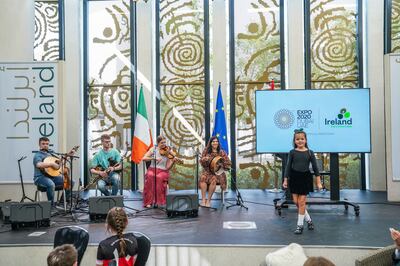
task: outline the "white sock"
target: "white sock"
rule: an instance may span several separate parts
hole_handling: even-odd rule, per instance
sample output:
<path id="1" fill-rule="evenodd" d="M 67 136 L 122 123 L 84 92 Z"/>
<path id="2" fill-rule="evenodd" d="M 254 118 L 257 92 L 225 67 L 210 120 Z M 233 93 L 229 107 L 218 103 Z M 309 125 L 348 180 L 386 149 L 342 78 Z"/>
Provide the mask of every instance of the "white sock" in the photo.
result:
<path id="1" fill-rule="evenodd" d="M 304 220 L 304 215 L 298 214 L 298 218 L 297 225 L 299 226 L 303 226 Z"/>
<path id="2" fill-rule="evenodd" d="M 307 211 L 306 209 L 305 212 L 304 217 L 306 222 L 312 221 L 311 220 L 311 218 L 308 212 Z"/>

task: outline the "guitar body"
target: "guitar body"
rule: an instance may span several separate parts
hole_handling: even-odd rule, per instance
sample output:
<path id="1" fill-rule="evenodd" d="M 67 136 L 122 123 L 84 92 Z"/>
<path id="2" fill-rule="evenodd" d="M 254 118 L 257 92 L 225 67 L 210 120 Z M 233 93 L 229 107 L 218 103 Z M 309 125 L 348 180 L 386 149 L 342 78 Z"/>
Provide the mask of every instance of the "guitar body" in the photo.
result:
<path id="1" fill-rule="evenodd" d="M 57 169 L 55 169 L 51 167 L 48 167 L 43 170 L 47 176 L 48 175 L 49 177 L 53 177 L 60 176 L 61 174 L 61 168 Z M 48 156 L 42 161 L 45 163 L 55 163 L 59 164 L 60 160 L 61 159 L 52 156 Z"/>
<path id="2" fill-rule="evenodd" d="M 59 176 L 62 176 L 64 180 L 64 189 L 69 189 L 71 186 L 71 179 L 69 175 L 69 169 L 66 165 L 66 162 L 65 157 L 61 157 L 61 159 L 53 156 L 48 156 L 42 161 L 45 163 L 57 163 L 60 167 L 59 169 L 55 169 L 51 167 L 44 168 L 43 171 L 47 176 L 51 178 Z M 79 148 L 79 146 L 74 146 L 70 152 L 66 155 L 73 155 Z"/>

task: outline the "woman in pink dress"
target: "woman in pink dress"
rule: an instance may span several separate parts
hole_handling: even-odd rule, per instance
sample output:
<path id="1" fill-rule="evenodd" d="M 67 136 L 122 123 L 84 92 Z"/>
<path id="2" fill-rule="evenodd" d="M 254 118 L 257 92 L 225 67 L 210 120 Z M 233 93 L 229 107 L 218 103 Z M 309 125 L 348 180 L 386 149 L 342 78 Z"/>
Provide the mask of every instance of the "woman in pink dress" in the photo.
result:
<path id="1" fill-rule="evenodd" d="M 143 194 L 143 206 L 149 208 L 153 205 L 154 206 L 166 205 L 166 195 L 169 176 L 169 171 L 174 164 L 177 158 L 169 159 L 168 156 L 162 155 L 167 148 L 166 141 L 165 137 L 161 136 L 157 136 L 157 146 L 152 148 L 147 152 L 143 158 L 143 161 L 152 161 L 145 175 L 144 187 Z"/>

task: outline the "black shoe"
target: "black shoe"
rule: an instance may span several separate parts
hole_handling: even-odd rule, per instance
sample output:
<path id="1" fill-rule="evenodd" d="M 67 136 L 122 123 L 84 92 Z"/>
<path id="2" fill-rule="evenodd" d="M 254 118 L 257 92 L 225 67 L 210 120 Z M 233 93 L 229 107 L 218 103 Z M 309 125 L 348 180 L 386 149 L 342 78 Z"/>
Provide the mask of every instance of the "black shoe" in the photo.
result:
<path id="1" fill-rule="evenodd" d="M 299 225 L 297 225 L 297 227 L 295 231 L 293 232 L 296 234 L 302 234 L 304 227 Z"/>
<path id="2" fill-rule="evenodd" d="M 314 225 L 312 221 L 313 220 L 311 220 L 307 222 L 307 226 L 308 230 L 314 230 Z"/>

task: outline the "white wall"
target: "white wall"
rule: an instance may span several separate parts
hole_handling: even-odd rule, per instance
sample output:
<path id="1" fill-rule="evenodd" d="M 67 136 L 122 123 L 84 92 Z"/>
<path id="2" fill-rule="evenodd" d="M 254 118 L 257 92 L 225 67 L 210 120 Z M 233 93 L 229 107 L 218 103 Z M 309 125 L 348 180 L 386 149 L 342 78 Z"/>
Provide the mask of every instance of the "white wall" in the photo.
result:
<path id="1" fill-rule="evenodd" d="M 384 92 L 384 34 L 383 30 L 384 24 L 384 10 L 383 1 L 379 0 L 369 0 L 365 2 L 366 15 L 365 13 L 366 33 L 365 31 L 366 43 L 365 57 L 366 63 L 366 76 L 365 85 L 370 88 L 371 98 L 371 126 L 372 152 L 370 155 L 370 190 L 375 191 L 386 191 L 386 186 L 385 139 Z"/>
<path id="2" fill-rule="evenodd" d="M 83 103 L 82 94 L 83 87 L 82 78 L 82 60 L 83 56 L 82 43 L 82 1 L 78 0 L 69 0 L 65 1 L 65 61 L 63 65 L 63 74 L 62 99 L 64 116 L 62 120 L 64 127 L 61 135 L 62 145 L 59 146 L 66 152 L 74 146 L 81 145 L 79 152 L 75 155 L 80 156 L 81 159 L 75 160 L 73 166 L 73 176 L 76 182 L 74 183 L 78 184 L 78 179 L 81 175 L 80 171 L 83 154 L 83 146 L 84 144 L 81 136 L 83 128 L 83 122 L 81 112 Z"/>
<path id="3" fill-rule="evenodd" d="M 18 0 L 1 0 L 0 7 L 0 28 L 1 26 L 0 35 L 0 62 L 19 62 L 33 61 L 34 27 L 34 1 Z"/>
<path id="4" fill-rule="evenodd" d="M 287 9 L 287 24 L 286 31 L 287 41 L 286 39 L 287 47 L 287 53 L 286 57 L 287 65 L 287 89 L 300 89 L 304 88 L 305 84 L 304 59 L 304 43 L 303 34 L 304 30 L 303 15 L 303 0 L 287 0 L 285 4 Z"/>
<path id="5" fill-rule="evenodd" d="M 399 123 L 400 114 L 399 116 L 400 109 L 398 104 L 400 80 L 399 75 L 400 71 L 400 54 L 390 54 L 385 56 L 385 97 L 386 103 L 385 107 L 386 121 L 386 141 L 387 155 L 386 159 L 387 173 L 387 192 L 388 200 L 393 201 L 400 201 L 400 169 L 399 162 L 400 154 L 399 145 L 400 147 L 399 135 L 400 121 Z"/>
<path id="6" fill-rule="evenodd" d="M 137 69 L 139 74 L 138 78 L 137 97 L 139 95 L 140 86 L 142 82 L 144 86 L 144 92 L 150 128 L 152 127 L 153 121 L 153 112 L 155 104 L 155 100 L 152 96 L 152 91 L 155 87 L 153 78 L 154 74 L 153 63 L 154 56 L 153 52 L 154 48 L 152 41 L 155 30 L 153 23 L 150 23 L 154 20 L 153 7 L 154 3 L 150 1 L 146 2 L 140 1 L 137 4 L 137 25 L 141 25 L 137 29 L 137 47 L 138 51 L 137 56 Z M 138 186 L 139 190 L 143 190 L 144 178 L 143 162 L 138 167 Z M 154 141 L 156 132 L 152 131 Z"/>

